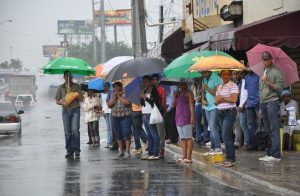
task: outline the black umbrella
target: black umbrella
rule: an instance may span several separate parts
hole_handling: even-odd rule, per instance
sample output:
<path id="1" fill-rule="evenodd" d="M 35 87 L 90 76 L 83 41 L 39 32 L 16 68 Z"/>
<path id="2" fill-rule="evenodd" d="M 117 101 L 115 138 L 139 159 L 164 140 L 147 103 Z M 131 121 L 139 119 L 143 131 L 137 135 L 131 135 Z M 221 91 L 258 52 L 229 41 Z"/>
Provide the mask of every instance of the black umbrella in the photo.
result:
<path id="1" fill-rule="evenodd" d="M 110 81 L 121 80 L 127 78 L 133 78 L 150 74 L 159 73 L 161 73 L 163 70 L 167 65 L 165 61 L 155 58 L 135 58 L 121 63 L 112 69 L 107 75 L 105 79 L 106 81 Z"/>

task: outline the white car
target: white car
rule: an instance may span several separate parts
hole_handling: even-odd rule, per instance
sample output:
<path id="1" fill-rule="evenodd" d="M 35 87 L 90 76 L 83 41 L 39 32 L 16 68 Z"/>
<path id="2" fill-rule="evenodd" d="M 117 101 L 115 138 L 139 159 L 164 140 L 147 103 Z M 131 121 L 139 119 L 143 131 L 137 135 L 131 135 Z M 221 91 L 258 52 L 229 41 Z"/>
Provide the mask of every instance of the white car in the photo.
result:
<path id="1" fill-rule="evenodd" d="M 15 106 L 19 109 L 21 108 L 26 109 L 28 109 L 35 105 L 35 102 L 32 95 L 30 94 L 21 94 L 23 95 L 18 95 L 15 102 Z"/>
<path id="2" fill-rule="evenodd" d="M 25 112 L 22 110 L 17 111 L 14 105 L 10 102 L 0 102 L 0 134 L 9 134 L 20 133 L 21 131 L 21 119 L 19 114 L 23 114 Z"/>

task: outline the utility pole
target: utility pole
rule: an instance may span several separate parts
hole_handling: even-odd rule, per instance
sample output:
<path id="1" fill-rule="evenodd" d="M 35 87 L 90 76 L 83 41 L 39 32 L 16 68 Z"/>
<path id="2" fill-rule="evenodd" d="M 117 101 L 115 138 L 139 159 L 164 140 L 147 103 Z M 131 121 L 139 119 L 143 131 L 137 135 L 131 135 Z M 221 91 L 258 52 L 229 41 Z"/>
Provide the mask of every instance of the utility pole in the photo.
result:
<path id="1" fill-rule="evenodd" d="M 145 16 L 146 14 L 144 6 L 144 0 L 136 0 L 136 3 L 138 3 L 139 26 L 139 30 L 140 44 L 140 49 L 141 47 L 140 54 L 142 58 L 147 52 L 147 43 L 146 39 L 145 24 Z"/>
<path id="2" fill-rule="evenodd" d="M 132 17 L 131 17 L 132 19 L 131 24 L 132 22 L 132 45 L 134 59 L 137 55 L 137 39 L 138 41 L 137 36 L 137 13 L 136 0 L 131 0 L 131 9 Z"/>
<path id="3" fill-rule="evenodd" d="M 164 22 L 163 9 L 163 5 L 160 5 L 160 10 L 159 23 L 163 25 L 160 25 L 159 28 L 159 42 L 160 44 L 163 40 L 164 25 L 162 23 Z"/>
<path id="4" fill-rule="evenodd" d="M 95 10 L 95 4 L 94 0 L 92 0 L 92 7 L 93 23 L 93 30 L 92 28 L 93 34 L 93 61 L 95 67 L 97 64 L 97 45 L 96 30 L 96 25 Z"/>
<path id="5" fill-rule="evenodd" d="M 117 25 L 114 25 L 114 38 L 115 48 L 117 45 Z"/>
<path id="6" fill-rule="evenodd" d="M 104 7 L 104 0 L 101 0 L 100 3 L 100 17 L 101 33 L 101 61 L 102 63 L 106 62 L 106 55 L 105 38 L 105 24 Z"/>

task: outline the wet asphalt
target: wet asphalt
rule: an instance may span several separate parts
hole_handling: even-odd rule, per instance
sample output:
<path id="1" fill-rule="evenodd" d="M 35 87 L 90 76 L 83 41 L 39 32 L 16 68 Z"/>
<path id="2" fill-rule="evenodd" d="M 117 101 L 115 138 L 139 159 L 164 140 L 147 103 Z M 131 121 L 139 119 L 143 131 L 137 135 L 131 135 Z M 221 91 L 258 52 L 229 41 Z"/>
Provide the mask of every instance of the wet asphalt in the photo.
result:
<path id="1" fill-rule="evenodd" d="M 22 116 L 22 133 L 11 136 L 0 136 L 0 196 L 28 196 L 39 195 L 43 196 L 78 195 L 132 195 L 136 196 L 143 195 L 209 195 L 213 196 L 218 195 L 252 195 L 225 185 L 221 182 L 213 181 L 203 173 L 194 171 L 190 168 L 176 164 L 172 157 L 166 157 L 165 159 L 156 161 L 144 161 L 140 160 L 140 155 L 134 155 L 130 158 L 116 158 L 118 151 L 111 151 L 105 148 L 105 143 L 101 143 L 100 148 L 92 148 L 87 145 L 87 131 L 86 126 L 83 120 L 83 113 L 81 113 L 81 157 L 74 159 L 65 159 L 64 138 L 61 116 L 61 108 L 55 104 L 53 100 L 48 100 L 47 93 L 48 87 L 57 77 L 46 76 L 37 78 L 39 83 L 37 103 L 30 111 L 26 111 Z M 100 129 L 101 139 L 105 139 L 106 132 L 105 127 L 104 120 L 100 119 Z"/>

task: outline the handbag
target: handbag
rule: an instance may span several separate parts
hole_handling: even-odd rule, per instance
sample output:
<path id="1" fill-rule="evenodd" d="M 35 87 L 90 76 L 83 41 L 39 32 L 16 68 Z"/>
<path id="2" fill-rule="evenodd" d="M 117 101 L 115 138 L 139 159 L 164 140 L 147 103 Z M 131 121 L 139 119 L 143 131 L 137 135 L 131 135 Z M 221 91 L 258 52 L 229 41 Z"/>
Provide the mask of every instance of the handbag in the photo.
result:
<path id="1" fill-rule="evenodd" d="M 164 122 L 164 120 L 158 108 L 154 102 L 154 105 L 151 111 L 150 116 L 149 124 L 158 124 Z"/>

